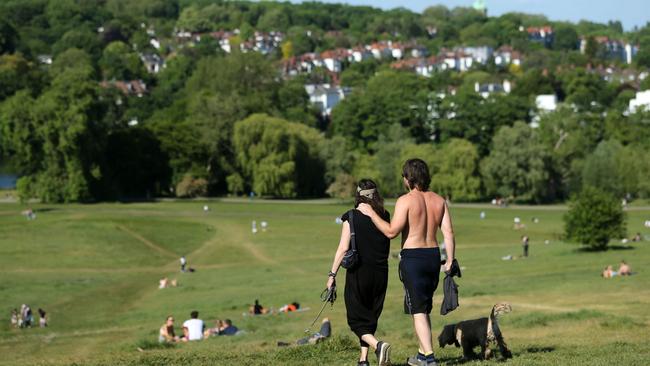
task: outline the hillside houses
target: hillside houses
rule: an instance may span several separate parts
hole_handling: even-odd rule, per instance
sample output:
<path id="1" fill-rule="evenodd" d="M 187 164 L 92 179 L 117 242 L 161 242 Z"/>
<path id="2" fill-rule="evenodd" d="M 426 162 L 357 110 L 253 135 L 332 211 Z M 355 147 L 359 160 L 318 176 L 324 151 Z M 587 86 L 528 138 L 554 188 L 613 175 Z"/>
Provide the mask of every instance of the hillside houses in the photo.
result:
<path id="1" fill-rule="evenodd" d="M 241 37 L 241 32 L 237 29 L 230 31 L 226 30 L 222 30 L 210 32 L 195 33 L 187 32 L 182 30 L 174 32 L 174 38 L 178 44 L 196 43 L 200 42 L 204 39 L 209 38 L 216 40 L 222 50 L 228 53 L 232 52 L 232 42 L 235 37 Z M 243 52 L 255 51 L 264 54 L 268 54 L 279 48 L 284 39 L 284 33 L 272 31 L 267 33 L 257 31 L 248 39 L 238 40 L 240 50 Z"/>
<path id="2" fill-rule="evenodd" d="M 546 47 L 550 47 L 552 45 L 554 38 L 554 32 L 552 26 L 543 26 L 541 27 L 529 27 L 525 29 L 528 35 L 528 39 L 531 41 L 541 43 Z M 524 27 L 520 27 L 520 31 L 524 31 Z"/>
<path id="3" fill-rule="evenodd" d="M 605 58 L 622 61 L 628 64 L 631 64 L 640 47 L 621 40 L 614 40 L 604 36 L 599 36 L 592 39 L 598 44 L 600 49 L 599 51 L 604 53 Z M 582 37 L 580 41 L 580 52 L 584 54 L 586 51 L 589 38 Z"/>
<path id="4" fill-rule="evenodd" d="M 466 47 L 462 48 L 462 52 L 467 55 L 471 56 L 474 62 L 477 62 L 482 64 L 486 64 L 493 55 L 494 51 L 492 47 L 486 46 L 480 46 L 476 47 Z"/>
<path id="5" fill-rule="evenodd" d="M 495 51 L 493 55 L 494 59 L 494 63 L 498 66 L 505 67 L 511 64 L 518 66 L 521 66 L 522 60 L 522 56 L 520 52 L 515 50 L 510 46 L 504 45 Z"/>
<path id="6" fill-rule="evenodd" d="M 433 56 L 428 58 L 412 58 L 398 61 L 391 63 L 391 68 L 395 70 L 410 70 L 416 73 L 421 76 L 427 77 L 431 77 L 438 69 L 439 65 L 437 57 Z"/>

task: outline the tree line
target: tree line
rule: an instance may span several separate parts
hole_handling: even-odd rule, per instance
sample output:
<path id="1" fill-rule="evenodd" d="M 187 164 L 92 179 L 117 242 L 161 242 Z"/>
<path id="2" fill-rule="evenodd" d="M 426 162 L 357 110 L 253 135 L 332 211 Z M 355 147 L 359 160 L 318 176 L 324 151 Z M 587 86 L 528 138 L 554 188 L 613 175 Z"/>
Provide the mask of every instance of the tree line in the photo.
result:
<path id="1" fill-rule="evenodd" d="M 649 197 L 650 116 L 647 112 L 627 113 L 627 106 L 637 89 L 650 89 L 650 77 L 638 84 L 604 80 L 592 68 L 612 63 L 597 52 L 583 54 L 577 49 L 578 36 L 607 35 L 641 43 L 636 65 L 619 67 L 647 71 L 650 61 L 645 54 L 650 48 L 650 26 L 625 33 L 619 23 L 555 23 L 541 17 L 515 13 L 493 18 L 469 8 L 430 7 L 420 14 L 401 9 L 382 11 L 374 8 L 314 3 L 299 4 L 188 0 L 109 0 L 99 3 L 76 0 L 9 0 L 0 4 L 0 156 L 19 175 L 18 190 L 22 198 L 37 197 L 46 202 L 92 201 L 165 196 L 244 194 L 250 192 L 271 197 L 351 197 L 356 178 L 374 177 L 387 197 L 401 194 L 400 171 L 402 161 L 415 155 L 427 161 L 432 171 L 432 189 L 456 201 L 475 201 L 500 196 L 524 202 L 551 202 L 564 200 L 585 186 L 595 186 L 621 197 Z M 291 78 L 281 78 L 277 62 L 283 56 L 281 50 L 268 56 L 253 52 L 224 52 L 208 38 L 191 47 L 167 48 L 165 69 L 155 75 L 147 73 L 138 55 L 151 49 L 147 29 L 154 27 L 156 34 L 171 35 L 175 29 L 202 31 L 239 28 L 243 37 L 256 30 L 285 32 L 295 54 L 386 39 L 419 40 L 433 53 L 442 48 L 458 45 L 511 45 L 526 55 L 520 67 L 499 68 L 493 63 L 475 66 L 470 72 L 439 71 L 430 78 L 391 69 L 389 63 L 372 60 L 346 66 L 339 79 L 354 91 L 334 108 L 330 119 L 325 119 L 311 105 L 303 85 L 328 79 L 322 70 Z M 553 23 L 557 34 L 549 47 L 528 40 L 518 27 Z M 124 95 L 119 90 L 102 86 L 99 81 L 141 79 L 149 91 L 145 96 Z M 474 85 L 504 79 L 513 80 L 513 92 L 482 97 L 474 91 Z M 535 110 L 535 95 L 556 94 L 562 103 L 557 111 L 544 113 Z M 38 62 L 42 54 L 52 55 L 52 65 Z"/>

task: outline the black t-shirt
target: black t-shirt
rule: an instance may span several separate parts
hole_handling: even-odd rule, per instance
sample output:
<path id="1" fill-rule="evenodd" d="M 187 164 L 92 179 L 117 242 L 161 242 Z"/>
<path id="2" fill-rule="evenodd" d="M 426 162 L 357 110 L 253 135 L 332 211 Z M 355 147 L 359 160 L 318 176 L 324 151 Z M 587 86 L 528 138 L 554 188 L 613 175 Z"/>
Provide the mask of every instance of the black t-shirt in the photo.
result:
<path id="1" fill-rule="evenodd" d="M 381 268 L 388 268 L 388 259 L 390 248 L 390 240 L 382 233 L 375 226 L 370 218 L 356 209 L 352 211 L 354 215 L 354 226 L 356 237 L 356 243 L 361 262 L 361 266 L 373 266 Z M 390 221 L 390 215 L 388 211 L 384 211 L 380 216 L 386 221 Z M 341 221 L 349 221 L 349 211 L 342 215 Z"/>

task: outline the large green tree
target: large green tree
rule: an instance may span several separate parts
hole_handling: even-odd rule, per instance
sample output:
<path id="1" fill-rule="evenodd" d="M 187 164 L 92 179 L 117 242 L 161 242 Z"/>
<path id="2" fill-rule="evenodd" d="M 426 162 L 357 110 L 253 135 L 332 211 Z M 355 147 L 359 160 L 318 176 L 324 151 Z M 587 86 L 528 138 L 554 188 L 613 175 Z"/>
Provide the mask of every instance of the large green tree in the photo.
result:
<path id="1" fill-rule="evenodd" d="M 538 133 L 523 122 L 517 122 L 512 127 L 502 126 L 494 137 L 492 148 L 489 156 L 482 161 L 481 170 L 486 188 L 488 194 L 500 196 L 526 202 L 542 202 L 547 198 L 548 185 L 548 166 L 549 156 L 547 150 L 541 142 Z"/>
<path id="2" fill-rule="evenodd" d="M 620 238 L 626 236 L 626 216 L 621 206 L 620 201 L 611 194 L 593 187 L 586 187 L 579 194 L 574 196 L 569 204 L 569 210 L 564 217 L 565 229 L 565 235 L 567 239 L 587 246 L 595 250 L 602 250 L 606 249 L 611 239 Z"/>
<path id="3" fill-rule="evenodd" d="M 439 105 L 436 110 L 437 118 L 435 122 L 435 129 L 440 141 L 445 142 L 453 138 L 460 138 L 468 140 L 477 145 L 479 153 L 482 157 L 487 155 L 492 138 L 497 130 L 503 126 L 510 126 L 517 121 L 529 121 L 530 102 L 527 98 L 511 95 L 492 95 L 485 99 L 473 91 L 464 90 L 453 96 L 447 96 Z"/>
<path id="4" fill-rule="evenodd" d="M 377 143 L 381 135 L 387 133 L 390 126 L 396 124 L 401 126 L 407 130 L 409 136 L 419 141 L 427 141 L 429 136 L 426 125 L 428 118 L 426 110 L 429 93 L 426 80 L 414 74 L 390 71 L 385 71 L 378 74 L 369 80 L 366 90 L 358 90 L 345 99 L 334 108 L 332 115 L 331 132 L 335 135 L 341 135 L 352 140 L 358 148 L 374 151 L 378 148 Z"/>
<path id="5" fill-rule="evenodd" d="M 233 138 L 237 156 L 237 161 L 244 182 L 257 194 L 266 196 L 283 197 L 316 196 L 322 195 L 324 191 L 323 166 L 319 156 L 318 148 L 323 138 L 319 132 L 302 124 L 295 123 L 261 114 L 254 114 L 246 119 L 238 122 L 235 126 Z"/>
<path id="6" fill-rule="evenodd" d="M 432 180 L 431 189 L 436 192 L 453 200 L 460 201 L 477 201 L 481 196 L 481 182 L 479 174 L 479 156 L 477 147 L 467 140 L 457 139 L 451 139 L 447 143 L 436 149 L 431 157 L 430 167 Z"/>
<path id="7" fill-rule="evenodd" d="M 37 99 L 33 100 L 25 93 L 20 93 L 8 100 L 3 106 L 0 122 L 5 133 L 12 160 L 22 176 L 18 182 L 19 194 L 24 198 L 37 197 L 46 202 L 61 202 L 82 201 L 91 199 L 94 184 L 101 178 L 101 168 L 98 163 L 99 157 L 98 148 L 102 147 L 101 134 L 101 126 L 97 125 L 101 111 L 96 98 L 96 84 L 91 78 L 93 68 L 89 65 L 63 71 L 53 79 L 51 87 Z"/>

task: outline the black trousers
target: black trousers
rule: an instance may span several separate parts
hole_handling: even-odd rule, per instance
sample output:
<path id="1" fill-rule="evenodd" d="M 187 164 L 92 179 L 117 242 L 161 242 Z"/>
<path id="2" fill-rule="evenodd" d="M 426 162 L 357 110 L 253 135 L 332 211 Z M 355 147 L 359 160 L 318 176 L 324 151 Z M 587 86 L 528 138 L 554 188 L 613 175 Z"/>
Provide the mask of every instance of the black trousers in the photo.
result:
<path id="1" fill-rule="evenodd" d="M 345 289 L 344 293 L 348 324 L 350 328 L 359 338 L 361 347 L 369 347 L 365 341 L 361 340 L 361 336 L 365 334 L 374 334 L 377 328 L 378 320 L 382 312 L 386 293 L 388 278 L 388 268 L 379 268 L 372 266 L 362 265 L 351 271 L 347 271 Z"/>

